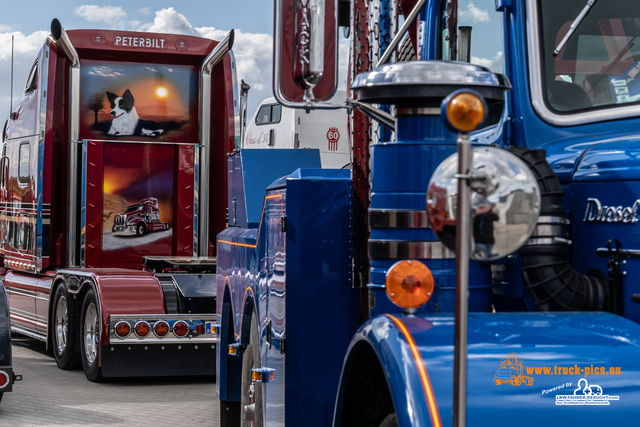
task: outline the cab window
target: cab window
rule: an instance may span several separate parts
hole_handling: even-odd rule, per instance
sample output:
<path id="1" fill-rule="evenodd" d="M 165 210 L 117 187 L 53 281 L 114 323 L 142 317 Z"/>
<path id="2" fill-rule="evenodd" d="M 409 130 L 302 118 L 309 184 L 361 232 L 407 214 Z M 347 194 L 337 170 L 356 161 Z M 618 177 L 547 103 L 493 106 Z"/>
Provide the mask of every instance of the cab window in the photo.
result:
<path id="1" fill-rule="evenodd" d="M 265 105 L 259 108 L 256 118 L 256 125 L 264 125 L 276 123 L 280 123 L 282 111 L 282 106 L 279 104 L 272 104 L 270 105 Z"/>
<path id="2" fill-rule="evenodd" d="M 18 181 L 20 186 L 24 186 L 29 183 L 30 149 L 29 143 L 22 143 L 19 148 L 18 177 Z"/>
<path id="3" fill-rule="evenodd" d="M 538 4 L 542 76 L 543 93 L 547 107 L 556 113 L 565 114 L 598 108 L 609 108 L 640 101 L 640 43 L 636 42 L 640 34 L 640 2 L 623 0 L 596 1 L 563 45 L 562 41 L 587 4 L 587 0 L 566 0 L 562 2 L 563 7 L 558 7 L 558 0 L 541 0 Z"/>
<path id="4" fill-rule="evenodd" d="M 33 92 L 37 87 L 37 75 L 38 63 L 36 60 L 32 66 L 26 84 L 25 91 L 25 95 Z"/>

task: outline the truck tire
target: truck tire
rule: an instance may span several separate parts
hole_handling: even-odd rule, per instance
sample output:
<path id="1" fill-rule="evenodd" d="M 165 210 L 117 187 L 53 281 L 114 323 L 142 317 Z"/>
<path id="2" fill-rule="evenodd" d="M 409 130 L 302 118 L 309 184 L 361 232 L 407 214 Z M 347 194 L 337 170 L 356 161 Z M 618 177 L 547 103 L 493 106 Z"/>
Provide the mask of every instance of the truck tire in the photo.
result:
<path id="1" fill-rule="evenodd" d="M 144 224 L 143 223 L 139 223 L 136 227 L 136 235 L 138 236 L 142 236 L 145 234 L 146 230 L 146 228 Z"/>
<path id="2" fill-rule="evenodd" d="M 243 354 L 242 367 L 241 400 L 241 427 L 260 427 L 264 425 L 262 404 L 263 402 L 262 397 L 263 385 L 259 383 L 252 383 L 252 369 L 257 368 L 261 366 L 260 350 L 260 343 L 256 319 L 251 319 L 251 325 L 250 342 L 245 349 Z"/>
<path id="3" fill-rule="evenodd" d="M 396 413 L 391 413 L 393 414 L 390 414 L 386 417 L 383 420 L 379 425 L 379 427 L 398 427 L 399 425 Z"/>
<path id="4" fill-rule="evenodd" d="M 93 382 L 99 382 L 103 380 L 101 369 L 99 365 L 100 341 L 100 320 L 96 297 L 94 292 L 91 288 L 86 294 L 83 302 L 81 320 L 81 347 L 82 363 L 87 379 Z"/>
<path id="5" fill-rule="evenodd" d="M 52 336 L 54 357 L 59 368 L 64 370 L 77 369 L 81 366 L 81 361 L 80 354 L 75 351 L 77 334 L 76 313 L 76 308 L 75 301 L 71 300 L 64 286 L 60 285 L 55 289 L 52 311 L 52 328 L 51 332 Z"/>

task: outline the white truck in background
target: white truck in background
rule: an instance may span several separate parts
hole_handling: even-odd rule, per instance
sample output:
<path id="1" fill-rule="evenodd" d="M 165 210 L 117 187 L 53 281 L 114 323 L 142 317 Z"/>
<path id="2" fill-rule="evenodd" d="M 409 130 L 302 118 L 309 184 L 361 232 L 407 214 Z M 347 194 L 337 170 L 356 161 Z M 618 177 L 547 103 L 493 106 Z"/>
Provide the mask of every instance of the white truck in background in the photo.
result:
<path id="1" fill-rule="evenodd" d="M 347 119 L 348 115 L 346 109 L 330 110 L 311 110 L 308 114 L 304 110 L 285 107 L 271 97 L 262 101 L 247 126 L 242 148 L 246 149 L 259 148 L 316 148 L 320 150 L 322 168 L 344 168 L 350 166 L 350 145 Z M 346 97 L 346 91 L 338 90 L 332 100 L 336 103 L 342 103 Z"/>

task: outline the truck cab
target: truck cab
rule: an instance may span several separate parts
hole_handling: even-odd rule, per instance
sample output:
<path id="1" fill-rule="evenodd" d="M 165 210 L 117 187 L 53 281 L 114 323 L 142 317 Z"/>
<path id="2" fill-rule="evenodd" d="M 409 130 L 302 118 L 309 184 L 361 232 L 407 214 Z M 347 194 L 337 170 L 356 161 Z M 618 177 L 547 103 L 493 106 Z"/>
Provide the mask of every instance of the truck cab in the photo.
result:
<path id="1" fill-rule="evenodd" d="M 306 149 L 311 148 L 320 150 L 322 168 L 344 168 L 350 165 L 350 138 L 348 128 L 348 114 L 346 109 L 303 110 L 284 106 L 271 97 L 262 101 L 247 126 L 242 148 L 283 148 Z M 332 98 L 332 102 L 343 103 L 346 97 L 346 91 L 339 89 Z"/>

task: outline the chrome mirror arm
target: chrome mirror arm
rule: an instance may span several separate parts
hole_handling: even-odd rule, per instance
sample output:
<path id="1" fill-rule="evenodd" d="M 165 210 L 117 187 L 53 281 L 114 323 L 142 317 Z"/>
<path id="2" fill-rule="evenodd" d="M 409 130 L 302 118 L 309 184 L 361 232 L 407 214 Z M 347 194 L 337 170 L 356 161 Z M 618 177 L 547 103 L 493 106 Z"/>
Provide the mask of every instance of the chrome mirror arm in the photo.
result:
<path id="1" fill-rule="evenodd" d="M 349 108 L 357 108 L 364 114 L 368 117 L 378 122 L 386 127 L 393 132 L 395 132 L 395 120 L 394 116 L 383 110 L 366 103 L 361 102 L 353 99 L 348 98 L 345 102 Z"/>

